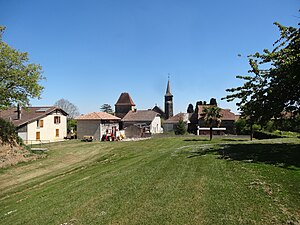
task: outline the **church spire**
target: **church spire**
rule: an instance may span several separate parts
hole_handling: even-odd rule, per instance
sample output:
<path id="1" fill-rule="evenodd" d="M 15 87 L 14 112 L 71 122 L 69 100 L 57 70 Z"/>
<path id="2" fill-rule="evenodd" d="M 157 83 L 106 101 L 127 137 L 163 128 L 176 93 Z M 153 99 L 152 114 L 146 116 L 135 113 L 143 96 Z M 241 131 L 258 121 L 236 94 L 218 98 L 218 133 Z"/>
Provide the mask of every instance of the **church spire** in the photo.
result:
<path id="1" fill-rule="evenodd" d="M 167 85 L 166 94 L 165 96 L 174 96 L 171 94 L 170 81 L 170 76 L 168 76 L 168 81 Z"/>
<path id="2" fill-rule="evenodd" d="M 170 83 L 170 79 L 168 75 L 168 80 L 166 92 L 165 97 L 165 115 L 166 119 L 167 119 L 173 116 L 173 95 L 171 93 Z"/>

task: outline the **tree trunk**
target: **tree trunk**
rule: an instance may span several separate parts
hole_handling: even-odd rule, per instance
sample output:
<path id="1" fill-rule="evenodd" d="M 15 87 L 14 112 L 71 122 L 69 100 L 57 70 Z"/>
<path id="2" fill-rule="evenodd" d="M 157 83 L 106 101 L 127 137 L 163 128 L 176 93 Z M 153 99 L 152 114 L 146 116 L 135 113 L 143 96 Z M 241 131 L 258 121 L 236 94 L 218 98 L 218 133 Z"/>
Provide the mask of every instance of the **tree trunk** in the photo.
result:
<path id="1" fill-rule="evenodd" d="M 212 139 L 213 133 L 212 126 L 210 126 L 210 142 Z"/>
<path id="2" fill-rule="evenodd" d="M 251 121 L 250 126 L 250 139 L 252 142 L 253 136 L 253 125 Z"/>

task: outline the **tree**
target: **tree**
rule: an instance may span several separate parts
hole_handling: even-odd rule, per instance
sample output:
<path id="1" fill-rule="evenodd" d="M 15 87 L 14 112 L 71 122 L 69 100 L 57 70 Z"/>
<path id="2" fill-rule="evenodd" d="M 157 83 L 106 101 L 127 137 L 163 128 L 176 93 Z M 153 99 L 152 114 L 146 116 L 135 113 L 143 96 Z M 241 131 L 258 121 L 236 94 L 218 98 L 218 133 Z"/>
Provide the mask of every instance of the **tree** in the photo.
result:
<path id="1" fill-rule="evenodd" d="M 212 129 L 214 122 L 218 128 L 219 127 L 221 123 L 221 119 L 222 115 L 220 113 L 221 109 L 219 107 L 215 106 L 210 106 L 212 107 L 204 107 L 202 112 L 205 114 L 204 119 L 210 128 L 210 140 L 212 140 L 212 136 L 213 134 Z"/>
<path id="2" fill-rule="evenodd" d="M 56 101 L 54 105 L 57 106 L 62 109 L 67 113 L 68 113 L 68 119 L 73 119 L 78 116 L 80 115 L 78 107 L 76 106 L 72 103 L 65 99 L 61 99 L 57 101 Z"/>
<path id="3" fill-rule="evenodd" d="M 194 113 L 194 109 L 192 104 L 189 104 L 187 109 L 187 113 Z"/>
<path id="4" fill-rule="evenodd" d="M 104 112 L 111 114 L 113 114 L 114 113 L 111 106 L 108 104 L 103 104 L 100 108 L 101 111 Z"/>
<path id="5" fill-rule="evenodd" d="M 186 132 L 186 127 L 184 122 L 182 118 L 180 118 L 179 121 L 176 126 L 175 130 L 175 134 L 178 135 L 184 135 Z"/>
<path id="6" fill-rule="evenodd" d="M 250 124 L 250 128 L 255 122 L 261 125 L 265 125 L 271 118 L 277 119 L 282 117 L 284 113 L 288 112 L 298 116 L 300 112 L 300 47 L 300 33 L 299 28 L 289 27 L 285 27 L 277 23 L 273 23 L 279 28 L 280 34 L 280 38 L 274 44 L 274 49 L 270 51 L 264 48 L 263 53 L 256 53 L 247 57 L 251 68 L 248 76 L 237 76 L 237 78 L 245 80 L 245 84 L 240 87 L 238 87 L 225 90 L 232 93 L 232 94 L 226 96 L 227 101 L 232 101 L 236 99 L 240 100 L 237 104 L 242 113 L 241 116 L 247 119 Z"/>
<path id="7" fill-rule="evenodd" d="M 6 43 L 2 39 L 2 35 L 6 27 L 0 26 L 0 92 L 0 109 L 4 109 L 9 107 L 12 105 L 17 103 L 23 106 L 29 106 L 29 98 L 40 98 L 43 88 L 39 83 L 39 82 L 45 78 L 42 75 L 42 67 L 37 64 L 29 63 L 28 53 L 17 50 L 11 47 Z"/>

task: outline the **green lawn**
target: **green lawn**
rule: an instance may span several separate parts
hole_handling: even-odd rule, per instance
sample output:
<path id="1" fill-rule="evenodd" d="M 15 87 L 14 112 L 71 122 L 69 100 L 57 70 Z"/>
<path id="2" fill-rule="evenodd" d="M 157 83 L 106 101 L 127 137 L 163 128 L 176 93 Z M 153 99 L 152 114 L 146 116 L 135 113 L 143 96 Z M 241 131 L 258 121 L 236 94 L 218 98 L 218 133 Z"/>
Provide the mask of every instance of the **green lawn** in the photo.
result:
<path id="1" fill-rule="evenodd" d="M 35 161 L 0 170 L 0 224 L 141 224 L 300 224 L 300 139 L 277 139 L 251 142 L 242 139 L 214 138 L 212 142 L 204 138 L 196 138 L 192 136 L 157 138 L 135 142 L 117 142 L 113 143 L 68 141 L 49 145 L 48 157 Z"/>

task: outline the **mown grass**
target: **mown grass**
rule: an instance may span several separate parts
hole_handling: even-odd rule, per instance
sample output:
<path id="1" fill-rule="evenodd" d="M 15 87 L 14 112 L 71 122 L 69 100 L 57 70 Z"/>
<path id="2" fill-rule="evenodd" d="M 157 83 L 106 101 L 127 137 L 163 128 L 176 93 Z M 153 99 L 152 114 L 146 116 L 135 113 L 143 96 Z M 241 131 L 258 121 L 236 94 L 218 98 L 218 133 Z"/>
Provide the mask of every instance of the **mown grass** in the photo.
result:
<path id="1" fill-rule="evenodd" d="M 242 139 L 215 138 L 212 142 L 202 138 L 192 138 L 187 136 L 180 138 L 176 137 L 158 138 L 136 142 L 101 143 L 97 142 L 87 143 L 73 141 L 48 145 L 50 150 L 47 158 L 7 169 L 0 173 L 0 224 L 168 224 L 300 224 L 300 139 L 279 139 L 249 142 Z"/>

